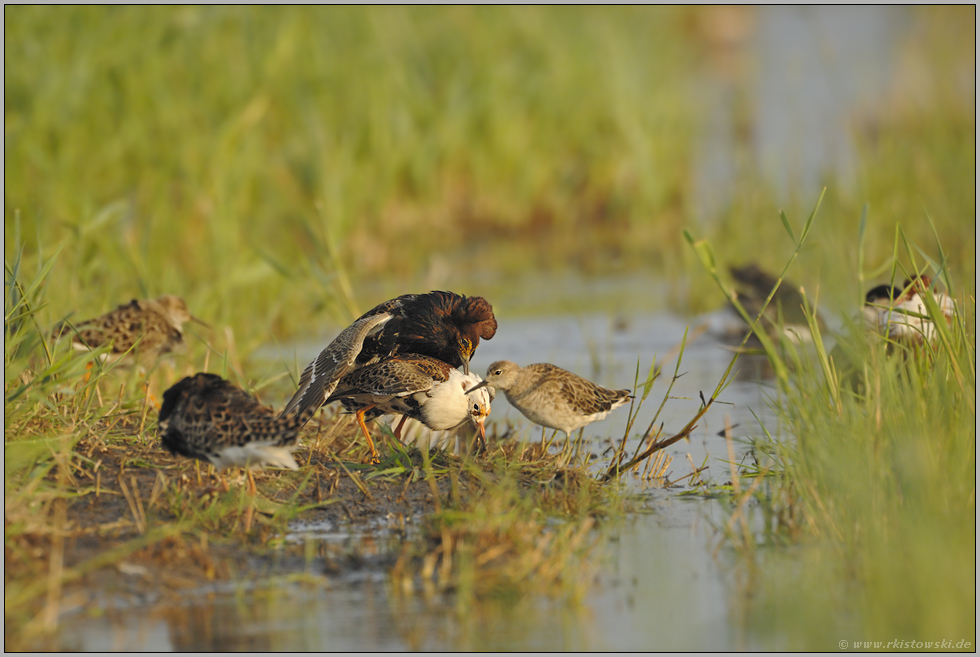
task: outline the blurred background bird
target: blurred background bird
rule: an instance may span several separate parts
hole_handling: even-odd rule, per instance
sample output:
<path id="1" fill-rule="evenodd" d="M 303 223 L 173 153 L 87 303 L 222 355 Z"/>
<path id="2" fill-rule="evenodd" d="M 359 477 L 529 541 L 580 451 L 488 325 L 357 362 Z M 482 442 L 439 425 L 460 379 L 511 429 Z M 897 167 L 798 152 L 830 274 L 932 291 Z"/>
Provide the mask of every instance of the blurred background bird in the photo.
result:
<path id="1" fill-rule="evenodd" d="M 814 342 L 807 319 L 805 308 L 809 307 L 821 332 L 825 331 L 826 325 L 822 317 L 813 304 L 805 305 L 805 299 L 801 288 L 784 277 L 780 283 L 778 278 L 764 270 L 753 262 L 741 267 L 730 266 L 730 272 L 735 282 L 737 299 L 752 319 L 762 314 L 760 325 L 774 341 L 778 342 L 782 335 L 795 344 L 800 345 Z M 762 310 L 766 300 L 778 282 L 779 286 L 768 305 Z M 737 333 L 737 339 L 740 343 L 745 333 L 743 329 Z M 749 341 L 755 346 L 759 344 L 754 335 Z M 733 305 L 731 305 L 732 312 L 738 314 Z M 735 340 L 735 332 L 729 338 Z"/>
<path id="2" fill-rule="evenodd" d="M 109 351 L 101 356 L 101 360 L 113 362 L 120 360 L 148 365 L 161 356 L 184 348 L 183 325 L 190 320 L 209 328 L 208 324 L 190 314 L 184 299 L 173 295 L 164 295 L 156 299 L 133 300 L 104 315 L 72 324 L 66 320 L 60 323 L 53 331 L 54 338 L 71 335 L 73 347 L 77 350 L 89 350 L 109 346 Z"/>

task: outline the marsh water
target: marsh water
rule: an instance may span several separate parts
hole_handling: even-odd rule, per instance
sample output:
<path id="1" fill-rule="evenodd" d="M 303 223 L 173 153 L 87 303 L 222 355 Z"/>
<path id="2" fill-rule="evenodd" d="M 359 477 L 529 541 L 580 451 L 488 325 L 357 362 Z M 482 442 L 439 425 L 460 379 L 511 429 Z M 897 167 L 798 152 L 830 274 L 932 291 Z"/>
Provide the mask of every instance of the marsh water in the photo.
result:
<path id="1" fill-rule="evenodd" d="M 597 577 L 583 601 L 575 606 L 544 598 L 487 608 L 460 620 L 452 595 L 402 595 L 393 590 L 383 569 L 368 566 L 305 581 L 255 579 L 244 572 L 238 582 L 204 586 L 175 602 L 150 597 L 139 604 L 107 601 L 105 614 L 95 617 L 79 612 L 62 617 L 61 643 L 64 648 L 87 650 L 522 650 L 724 650 L 759 646 L 755 639 L 741 635 L 730 553 L 716 529 L 730 514 L 720 501 L 677 494 L 690 488 L 690 477 L 677 488 L 657 488 L 627 477 L 628 485 L 643 498 L 643 511 L 615 524 L 598 554 Z M 794 8 L 763 9 L 719 47 L 748 48 L 758 61 L 757 84 L 746 91 L 760 111 L 754 120 L 752 154 L 777 195 L 818 189 L 815 177 L 830 170 L 846 181 L 852 172 L 853 150 L 841 125 L 848 112 L 879 90 L 867 80 L 886 80 L 893 47 L 908 15 L 900 8 Z M 677 347 L 690 329 L 678 380 L 660 419 L 666 432 L 679 430 L 716 386 L 732 356 L 708 331 L 691 338 L 704 321 L 714 328 L 724 323 L 725 312 L 697 319 L 674 316 L 647 300 L 665 297 L 655 283 L 641 277 L 595 281 L 540 280 L 518 286 L 525 298 L 493 302 L 502 328 L 493 340 L 482 343 L 471 366 L 481 374 L 492 361 L 503 358 L 522 364 L 552 362 L 612 388 L 632 387 L 638 365 L 642 382 L 655 355 L 665 368 L 633 427 L 634 436 L 648 425 L 673 373 Z M 760 419 L 771 433 L 779 433 L 767 404 L 768 387 L 754 379 L 755 368 L 746 360 L 742 376 L 727 387 L 690 439 L 670 446 L 669 478 L 677 480 L 706 463 L 703 479 L 719 483 L 729 480 L 729 446 L 719 434 L 730 422 L 736 436 L 759 435 Z M 713 107 L 695 167 L 701 221 L 723 211 L 738 159 L 733 106 L 746 86 L 724 65 L 708 72 L 704 86 L 705 106 Z M 398 548 L 398 539 L 386 526 L 351 534 L 341 528 L 296 524 L 286 540 L 331 543 L 345 553 L 364 556 Z M 625 429 L 628 413 L 622 408 L 584 431 L 595 453 L 602 453 Z M 514 423 L 522 440 L 539 441 L 542 433 L 508 405 L 501 394 L 494 403 L 491 421 Z M 331 336 L 326 331 L 295 347 L 298 362 L 309 362 Z M 541 307 L 537 314 L 510 315 L 508 307 Z M 736 443 L 736 459 L 745 455 L 746 446 Z"/>
<path id="2" fill-rule="evenodd" d="M 630 476 L 628 486 L 642 497 L 642 511 L 615 523 L 597 554 L 597 577 L 580 605 L 542 598 L 486 608 L 465 623 L 458 622 L 452 595 L 403 595 L 393 589 L 383 568 L 371 568 L 369 555 L 399 548 L 393 527 L 378 526 L 352 534 L 341 528 L 296 523 L 287 541 L 332 543 L 342 553 L 357 554 L 365 565 L 329 577 L 317 571 L 312 581 L 293 581 L 280 575 L 266 582 L 243 572 L 241 582 L 204 586 L 183 596 L 180 601 L 147 599 L 144 604 L 107 604 L 108 613 L 96 618 L 80 615 L 64 618 L 62 645 L 81 650 L 390 650 L 410 649 L 571 650 L 731 649 L 737 645 L 725 548 L 718 550 L 720 538 L 714 528 L 726 520 L 730 511 L 711 499 L 678 497 L 679 492 L 690 489 L 690 478 L 674 489 L 649 486 Z M 633 387 L 638 361 L 642 381 L 655 355 L 664 368 L 634 426 L 634 435 L 649 424 L 673 374 L 677 348 L 687 328 L 700 336 L 688 339 L 676 385 L 660 418 L 666 432 L 679 430 L 698 409 L 701 392 L 708 398 L 727 367 L 732 355 L 711 334 L 728 319 L 724 312 L 690 322 L 665 312 L 643 313 L 606 312 L 594 314 L 579 313 L 507 319 L 507 330 L 481 345 L 472 366 L 480 373 L 494 360 L 505 358 L 522 363 L 549 361 L 609 386 Z M 726 441 L 718 435 L 729 421 L 736 435 L 757 432 L 757 418 L 769 420 L 765 386 L 751 380 L 736 380 L 726 389 L 690 439 L 670 446 L 669 478 L 676 480 L 705 463 L 704 480 L 726 482 L 730 466 Z M 629 411 L 625 407 L 585 429 L 585 437 L 598 455 L 625 432 Z M 498 395 L 490 420 L 514 425 L 519 440 L 540 441 L 541 433 Z M 299 347 L 298 360 L 312 360 L 323 339 Z M 596 460 L 596 468 L 608 462 L 608 455 Z"/>

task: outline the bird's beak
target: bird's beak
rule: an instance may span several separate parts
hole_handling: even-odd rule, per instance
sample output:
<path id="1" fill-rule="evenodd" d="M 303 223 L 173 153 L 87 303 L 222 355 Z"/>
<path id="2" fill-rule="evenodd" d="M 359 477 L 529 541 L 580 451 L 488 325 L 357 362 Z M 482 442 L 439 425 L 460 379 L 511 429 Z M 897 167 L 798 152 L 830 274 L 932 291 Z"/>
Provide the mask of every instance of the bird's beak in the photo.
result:
<path id="1" fill-rule="evenodd" d="M 486 417 L 482 417 L 476 422 L 480 441 L 481 452 L 486 452 L 486 433 L 484 423 Z"/>
<path id="2" fill-rule="evenodd" d="M 488 383 L 485 379 L 478 384 L 465 392 L 464 394 L 468 395 L 476 390 L 486 386 L 489 384 Z"/>
<path id="3" fill-rule="evenodd" d="M 202 320 L 192 315 L 191 314 L 190 319 L 190 320 L 199 324 L 205 327 L 206 328 L 211 329 L 212 327 L 208 324 Z"/>
<path id="4" fill-rule="evenodd" d="M 469 358 L 464 355 L 461 357 L 464 374 L 468 375 L 470 374 L 469 363 Z"/>

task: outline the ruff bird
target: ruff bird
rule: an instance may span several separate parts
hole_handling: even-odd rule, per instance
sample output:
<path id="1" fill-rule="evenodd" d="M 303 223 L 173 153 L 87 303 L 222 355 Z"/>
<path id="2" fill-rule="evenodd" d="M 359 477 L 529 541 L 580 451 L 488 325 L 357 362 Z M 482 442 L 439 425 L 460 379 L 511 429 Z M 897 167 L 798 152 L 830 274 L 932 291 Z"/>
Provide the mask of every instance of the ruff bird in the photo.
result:
<path id="1" fill-rule="evenodd" d="M 951 324 L 956 308 L 953 299 L 946 293 L 931 289 L 932 281 L 926 274 L 906 281 L 901 288 L 885 285 L 877 286 L 867 293 L 862 313 L 865 322 L 870 328 L 896 342 L 909 345 L 919 345 L 933 342 L 938 331 L 923 296 L 929 289 L 947 325 Z"/>
<path id="2" fill-rule="evenodd" d="M 493 391 L 482 388 L 467 392 L 481 381 L 476 374 L 464 374 L 449 364 L 432 357 L 418 354 L 402 354 L 352 371 L 342 379 L 328 402 L 339 400 L 347 411 L 354 413 L 370 449 L 374 463 L 379 461 L 378 453 L 364 421 L 387 414 L 395 414 L 403 416 L 395 430 L 396 439 L 402 440 L 401 432 L 406 418 L 417 420 L 433 431 L 455 430 L 471 422 L 477 429 L 481 450 L 485 450 L 485 420 L 489 414 Z"/>
<path id="3" fill-rule="evenodd" d="M 813 339 L 807 319 L 805 301 L 801 288 L 784 278 L 770 302 L 763 312 L 763 305 L 779 281 L 776 277 L 760 268 L 757 264 L 752 263 L 742 267 L 731 267 L 730 272 L 736 283 L 736 297 L 751 318 L 763 313 L 761 321 L 766 331 L 777 342 L 781 335 L 797 345 L 812 343 Z M 818 327 L 824 332 L 826 326 L 824 320 L 817 311 L 813 309 Z M 744 335 L 744 331 L 739 334 L 740 339 Z"/>
<path id="4" fill-rule="evenodd" d="M 354 323 L 369 321 L 371 317 L 385 316 L 390 319 L 366 336 L 350 367 L 353 370 L 380 362 L 401 354 L 412 354 L 432 357 L 454 368 L 463 367 L 465 374 L 469 373 L 469 362 L 481 339 L 491 339 L 498 328 L 491 305 L 481 297 L 466 297 L 450 292 L 435 291 L 430 293 L 404 295 L 384 302 L 366 313 Z M 322 377 L 320 371 L 325 360 L 326 349 L 303 373 L 299 388 L 287 404 L 284 414 L 304 410 L 311 405 L 322 406 L 331 395 L 308 383 Z M 328 358 L 325 362 L 328 367 L 333 360 Z"/>
<path id="5" fill-rule="evenodd" d="M 475 387 L 492 386 L 503 391 L 508 401 L 528 419 L 537 424 L 563 431 L 569 439 L 572 432 L 593 422 L 603 419 L 613 410 L 625 404 L 631 397 L 631 390 L 611 390 L 597 385 L 578 375 L 548 363 L 539 363 L 521 367 L 510 361 L 497 361 L 489 366 L 485 380 Z"/>
<path id="6" fill-rule="evenodd" d="M 263 405 L 253 396 L 215 374 L 200 373 L 184 378 L 164 393 L 158 421 L 158 428 L 162 444 L 170 453 L 209 462 L 219 470 L 232 466 L 241 466 L 247 469 L 251 494 L 256 491 L 250 470 L 271 466 L 296 470 L 298 466 L 291 453 L 297 448 L 296 442 L 300 431 L 310 418 L 299 414 L 279 416 L 269 407 Z"/>
<path id="7" fill-rule="evenodd" d="M 147 364 L 165 354 L 179 350 L 183 347 L 183 324 L 191 320 L 209 328 L 207 324 L 190 313 L 184 300 L 174 295 L 165 295 L 153 300 L 133 300 L 102 316 L 77 323 L 73 325 L 63 321 L 53 332 L 55 338 L 71 334 L 73 347 L 77 350 L 89 350 L 109 345 L 109 351 L 101 357 L 102 360 L 115 361 L 121 359 Z"/>

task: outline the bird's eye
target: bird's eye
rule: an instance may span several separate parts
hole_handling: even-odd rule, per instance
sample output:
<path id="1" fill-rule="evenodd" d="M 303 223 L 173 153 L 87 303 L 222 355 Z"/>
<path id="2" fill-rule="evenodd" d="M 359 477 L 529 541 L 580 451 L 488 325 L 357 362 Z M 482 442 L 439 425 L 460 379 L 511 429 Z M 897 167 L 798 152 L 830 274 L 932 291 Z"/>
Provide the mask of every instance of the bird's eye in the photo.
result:
<path id="1" fill-rule="evenodd" d="M 473 410 L 477 412 L 479 411 L 479 406 L 478 404 L 474 404 L 473 406 Z"/>
<path id="2" fill-rule="evenodd" d="M 502 374 L 502 370 L 499 369 L 494 371 L 494 375 L 498 375 Z"/>

